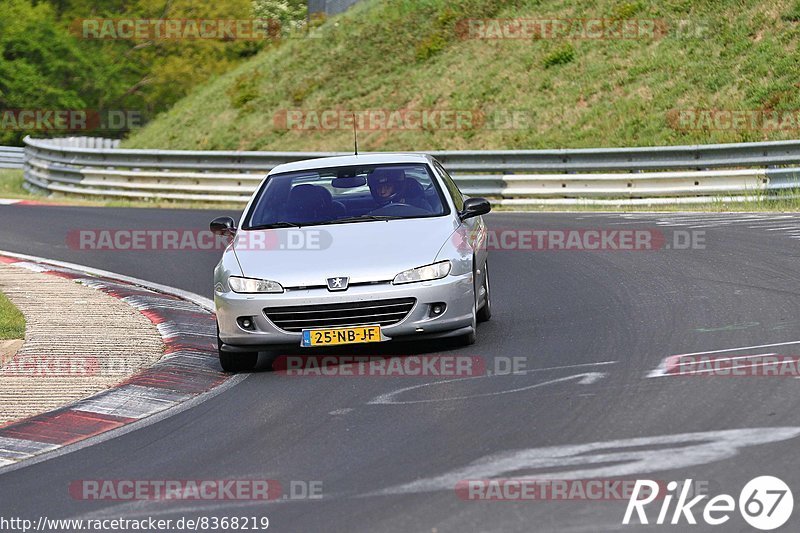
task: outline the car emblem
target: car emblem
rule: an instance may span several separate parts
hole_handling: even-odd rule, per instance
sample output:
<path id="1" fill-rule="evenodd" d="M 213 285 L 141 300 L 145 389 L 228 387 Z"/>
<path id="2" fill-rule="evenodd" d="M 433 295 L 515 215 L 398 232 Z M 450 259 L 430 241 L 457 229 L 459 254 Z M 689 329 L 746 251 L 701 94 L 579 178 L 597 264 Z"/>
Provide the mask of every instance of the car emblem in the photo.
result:
<path id="1" fill-rule="evenodd" d="M 344 291 L 348 289 L 349 283 L 349 277 L 337 277 L 335 278 L 327 278 L 328 291 Z"/>

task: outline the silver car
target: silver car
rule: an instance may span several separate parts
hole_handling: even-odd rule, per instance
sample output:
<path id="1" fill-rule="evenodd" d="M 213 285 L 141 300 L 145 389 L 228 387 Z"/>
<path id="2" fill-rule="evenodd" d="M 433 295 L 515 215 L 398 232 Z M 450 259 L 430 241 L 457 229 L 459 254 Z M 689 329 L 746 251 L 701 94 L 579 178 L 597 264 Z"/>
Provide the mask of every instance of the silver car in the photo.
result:
<path id="1" fill-rule="evenodd" d="M 211 224 L 212 232 L 232 239 L 215 271 L 214 287 L 220 360 L 224 371 L 249 370 L 255 366 L 258 352 L 279 345 L 315 347 L 417 338 L 459 337 L 467 345 L 476 341 L 477 322 L 490 319 L 491 309 L 486 230 L 482 216 L 492 209 L 486 199 L 465 197 L 439 162 L 427 155 L 381 154 L 316 159 L 280 165 L 270 172 L 246 207 L 238 228 L 231 217 L 216 218 Z"/>

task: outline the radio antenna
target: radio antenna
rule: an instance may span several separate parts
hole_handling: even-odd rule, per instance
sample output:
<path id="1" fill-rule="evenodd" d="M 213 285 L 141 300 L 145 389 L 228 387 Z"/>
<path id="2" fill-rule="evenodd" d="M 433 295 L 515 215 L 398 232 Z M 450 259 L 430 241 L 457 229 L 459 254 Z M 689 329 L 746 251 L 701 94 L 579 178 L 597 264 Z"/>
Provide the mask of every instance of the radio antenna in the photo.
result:
<path id="1" fill-rule="evenodd" d="M 357 127 L 356 116 L 354 112 L 353 115 L 353 123 L 354 139 L 355 155 L 358 156 L 358 143 L 357 132 L 358 134 Z"/>

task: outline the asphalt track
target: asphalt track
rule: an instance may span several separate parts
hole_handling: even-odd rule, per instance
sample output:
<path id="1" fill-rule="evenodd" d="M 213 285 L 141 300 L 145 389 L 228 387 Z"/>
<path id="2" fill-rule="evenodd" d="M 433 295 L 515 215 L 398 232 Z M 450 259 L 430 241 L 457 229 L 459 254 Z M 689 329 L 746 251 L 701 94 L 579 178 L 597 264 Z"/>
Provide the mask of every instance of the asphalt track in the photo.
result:
<path id="1" fill-rule="evenodd" d="M 487 218 L 492 227 L 514 229 L 656 229 L 669 236 L 675 229 L 705 231 L 705 249 L 642 251 L 493 251 L 491 258 L 494 307 L 493 321 L 480 326 L 477 344 L 465 349 L 445 343 L 398 345 L 389 352 L 483 356 L 489 367 L 512 356 L 524 358 L 525 372 L 404 389 L 443 380 L 435 377 L 294 377 L 262 371 L 205 403 L 150 426 L 97 445 L 0 476 L 0 515 L 5 517 L 104 518 L 267 516 L 274 531 L 638 531 L 645 527 L 621 525 L 625 501 L 464 501 L 454 491 L 458 480 L 511 477 L 571 479 L 584 477 L 703 481 L 712 493 L 737 495 L 746 482 L 760 475 L 777 475 L 799 494 L 800 466 L 796 453 L 800 438 L 800 381 L 791 377 L 647 377 L 670 355 L 800 341 L 800 277 L 798 265 L 800 218 L 721 216 L 662 217 L 578 214 L 493 214 Z M 106 228 L 205 229 L 210 219 L 225 212 L 25 206 L 1 206 L 0 211 L 0 249 L 73 262 L 158 282 L 208 296 L 218 251 L 81 251 L 66 245 L 69 230 Z M 268 502 L 228 501 L 216 502 L 82 501 L 71 498 L 67 488 L 75 480 L 234 479 L 241 478 L 322 481 L 324 499 Z M 650 526 L 647 531 L 754 531 L 735 513 L 723 527 Z M 800 353 L 800 343 L 732 351 L 723 354 Z M 796 528 L 798 512 L 784 529 Z M 580 448 L 563 447 L 613 441 Z"/>

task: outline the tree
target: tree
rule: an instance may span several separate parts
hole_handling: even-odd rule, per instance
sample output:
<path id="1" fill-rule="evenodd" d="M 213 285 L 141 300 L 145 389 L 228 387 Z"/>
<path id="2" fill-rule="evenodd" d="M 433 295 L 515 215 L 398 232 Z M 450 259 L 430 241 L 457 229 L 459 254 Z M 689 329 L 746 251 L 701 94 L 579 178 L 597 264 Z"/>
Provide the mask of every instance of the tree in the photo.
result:
<path id="1" fill-rule="evenodd" d="M 101 2 L 86 0 L 3 0 L 3 8 L 0 12 L 0 111 L 12 109 L 129 110 L 135 112 L 145 120 L 169 108 L 196 85 L 224 72 L 256 53 L 269 43 L 269 38 L 262 41 L 201 39 L 195 40 L 162 40 L 86 39 L 80 30 L 82 19 L 200 19 L 249 20 L 254 18 L 254 4 L 249 0 L 219 0 L 207 3 L 193 0 L 112 0 Z M 24 135 L 38 132 L 13 129 L 13 125 L 7 123 L 0 130 L 0 144 L 20 144 Z M 98 132 L 108 136 L 115 132 Z"/>

